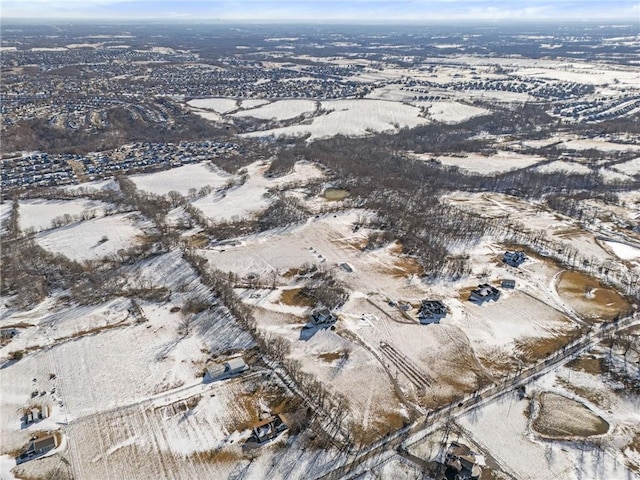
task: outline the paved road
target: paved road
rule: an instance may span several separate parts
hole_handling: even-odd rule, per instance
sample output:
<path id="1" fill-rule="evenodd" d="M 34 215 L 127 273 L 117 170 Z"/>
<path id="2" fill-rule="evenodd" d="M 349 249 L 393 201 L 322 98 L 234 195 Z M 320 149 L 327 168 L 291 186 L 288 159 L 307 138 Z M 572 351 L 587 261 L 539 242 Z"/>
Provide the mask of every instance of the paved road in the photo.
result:
<path id="1" fill-rule="evenodd" d="M 391 450 L 403 445 L 410 445 L 418 442 L 441 427 L 441 422 L 446 419 L 459 417 L 471 409 L 491 402 L 506 394 L 567 363 L 591 348 L 605 338 L 625 328 L 640 325 L 640 318 L 637 313 L 617 321 L 595 326 L 578 339 L 555 352 L 546 358 L 495 384 L 463 397 L 452 403 L 430 412 L 415 421 L 410 425 L 399 430 L 355 454 L 354 459 L 344 466 L 337 468 L 318 478 L 324 480 L 334 480 L 355 478 L 362 473 L 363 467 L 370 468 L 381 462 L 393 454 Z M 380 462 L 372 461 L 379 456 Z"/>

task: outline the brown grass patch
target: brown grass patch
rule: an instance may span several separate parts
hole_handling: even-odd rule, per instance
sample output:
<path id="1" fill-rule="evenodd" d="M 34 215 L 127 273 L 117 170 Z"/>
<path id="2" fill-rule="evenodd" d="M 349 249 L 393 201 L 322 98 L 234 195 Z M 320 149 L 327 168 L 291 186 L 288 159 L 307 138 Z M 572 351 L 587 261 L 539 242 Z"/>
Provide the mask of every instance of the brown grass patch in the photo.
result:
<path id="1" fill-rule="evenodd" d="M 336 360 L 340 359 L 344 357 L 344 352 L 327 352 L 329 353 L 325 353 L 318 355 L 318 358 L 324 361 L 325 362 L 330 363 Z"/>
<path id="2" fill-rule="evenodd" d="M 597 415 L 582 403 L 557 394 L 547 392 L 540 395 L 540 411 L 532 423 L 533 428 L 542 435 L 553 438 L 580 437 L 586 437 L 604 434 L 608 432 L 610 427 L 609 423 Z"/>
<path id="3" fill-rule="evenodd" d="M 612 320 L 618 316 L 621 316 L 630 311 L 630 302 L 612 288 L 604 285 L 597 279 L 576 271 L 568 271 L 562 273 L 557 288 L 558 294 L 583 316 L 596 320 Z"/>
<path id="4" fill-rule="evenodd" d="M 282 274 L 283 277 L 288 278 L 293 278 L 298 275 L 299 275 L 300 271 L 300 269 L 296 268 L 291 268 Z"/>
<path id="5" fill-rule="evenodd" d="M 303 293 L 303 288 L 294 288 L 290 289 L 282 290 L 278 303 L 291 306 L 309 307 L 313 307 L 316 303 L 314 299 L 308 296 Z"/>
<path id="6" fill-rule="evenodd" d="M 369 445 L 379 440 L 386 435 L 401 428 L 409 422 L 410 420 L 396 411 L 376 411 L 373 420 L 366 429 L 361 424 L 351 425 L 349 430 L 356 444 L 365 445 Z"/>
<path id="7" fill-rule="evenodd" d="M 388 247 L 389 251 L 395 254 L 400 255 L 403 253 L 403 247 L 400 241 L 395 241 Z"/>
<path id="8" fill-rule="evenodd" d="M 627 446 L 628 449 L 636 453 L 636 454 L 640 454 L 640 433 L 635 433 L 635 434 L 632 440 Z M 640 466 L 635 459 L 630 459 L 628 455 L 626 455 L 623 449 L 623 455 L 624 453 L 626 458 L 625 464 L 628 468 L 636 473 L 640 474 Z"/>
<path id="9" fill-rule="evenodd" d="M 339 201 L 344 199 L 349 196 L 349 192 L 347 190 L 335 188 L 328 188 L 323 191 L 323 196 L 326 200 L 333 201 Z"/>
<path id="10" fill-rule="evenodd" d="M 471 292 L 477 288 L 477 285 L 473 285 L 475 286 L 471 286 L 463 288 L 457 291 L 460 299 L 465 301 L 469 299 Z"/>
<path id="11" fill-rule="evenodd" d="M 394 259 L 393 266 L 388 269 L 388 273 L 394 277 L 399 278 L 405 277 L 409 275 L 423 275 L 424 271 L 423 267 L 412 257 L 399 257 Z"/>
<path id="12" fill-rule="evenodd" d="M 602 375 L 605 371 L 605 362 L 604 358 L 601 358 L 589 356 L 582 356 L 566 364 L 566 367 L 570 368 L 577 371 L 581 371 L 587 373 L 595 375 Z"/>
<path id="13" fill-rule="evenodd" d="M 271 386 L 261 385 L 250 391 L 243 392 L 236 397 L 236 402 L 244 413 L 245 420 L 236 425 L 236 430 L 243 430 L 248 429 L 260 421 L 259 401 L 260 399 L 268 407 L 272 414 L 285 413 L 294 410 L 298 407 L 299 400 L 286 394 L 282 389 Z"/>
<path id="14" fill-rule="evenodd" d="M 577 386 L 562 378 L 557 378 L 556 382 L 577 396 L 582 398 L 599 407 L 605 409 L 610 406 L 610 402 L 608 402 L 605 396 L 599 392 L 595 390 Z"/>
<path id="15" fill-rule="evenodd" d="M 517 340 L 515 343 L 518 358 L 524 362 L 533 362 L 546 357 L 568 344 L 580 336 L 581 329 L 574 329 L 564 334 L 559 334 L 553 337 L 534 338 L 521 340 Z"/>
<path id="16" fill-rule="evenodd" d="M 344 244 L 345 243 L 353 248 L 361 251 L 365 250 L 368 244 L 368 242 L 367 238 L 363 238 L 355 239 L 351 238 L 353 239 L 348 239 L 344 240 Z"/>
<path id="17" fill-rule="evenodd" d="M 242 459 L 242 454 L 236 450 L 220 448 L 218 449 L 192 453 L 188 458 L 199 462 L 208 463 L 235 463 Z"/>
<path id="18" fill-rule="evenodd" d="M 198 233 L 196 234 L 191 236 L 187 238 L 187 243 L 188 241 L 189 246 L 196 248 L 201 248 L 205 246 L 209 243 L 209 237 L 206 235 L 202 233 Z"/>

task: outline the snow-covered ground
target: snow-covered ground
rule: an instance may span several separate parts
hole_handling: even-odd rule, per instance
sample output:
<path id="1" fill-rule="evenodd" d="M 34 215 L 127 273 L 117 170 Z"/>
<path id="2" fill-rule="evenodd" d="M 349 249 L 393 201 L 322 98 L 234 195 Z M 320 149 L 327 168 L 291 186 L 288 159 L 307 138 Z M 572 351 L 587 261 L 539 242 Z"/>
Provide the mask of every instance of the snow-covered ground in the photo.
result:
<path id="1" fill-rule="evenodd" d="M 205 186 L 210 186 L 214 188 L 219 188 L 234 178 L 232 176 L 212 165 L 205 163 L 198 163 L 196 164 L 191 164 L 159 172 L 147 174 L 143 174 L 130 176 L 139 189 L 160 195 L 164 195 L 171 191 L 175 191 L 186 196 L 191 189 L 199 190 Z"/>
<path id="2" fill-rule="evenodd" d="M 436 121 L 446 123 L 460 123 L 477 116 L 488 114 L 491 113 L 486 109 L 463 104 L 459 102 L 432 102 L 428 110 L 430 118 Z"/>
<path id="3" fill-rule="evenodd" d="M 36 236 L 36 241 L 44 248 L 54 253 L 62 254 L 73 260 L 81 261 L 86 260 L 96 260 L 115 254 L 121 249 L 127 249 L 133 246 L 139 241 L 137 237 L 143 235 L 143 231 L 137 226 L 137 214 L 118 214 L 72 224 L 67 226 L 41 233 Z"/>
<path id="4" fill-rule="evenodd" d="M 626 396 L 621 389 L 605 376 L 586 372 L 575 368 L 563 367 L 558 370 L 546 375 L 527 386 L 527 397 L 522 399 L 515 393 L 506 395 L 499 400 L 467 413 L 459 422 L 471 435 L 474 441 L 478 443 L 511 473 L 524 480 L 567 479 L 620 480 L 639 479 L 640 458 L 628 446 L 639 433 L 640 415 L 640 399 L 635 395 Z M 531 399 L 544 392 L 552 392 L 579 401 L 610 424 L 610 431 L 598 437 L 596 444 L 579 440 L 548 440 L 540 436 L 531 426 L 536 414 L 536 408 L 531 409 Z"/>
<path id="5" fill-rule="evenodd" d="M 512 152 L 503 151 L 499 151 L 494 155 L 487 156 L 475 153 L 470 153 L 463 156 L 447 156 L 445 155 L 434 157 L 430 155 L 421 155 L 417 157 L 426 160 L 434 158 L 445 165 L 456 166 L 464 170 L 485 175 L 530 167 L 544 160 L 543 157 L 532 155 L 525 155 Z"/>
<path id="6" fill-rule="evenodd" d="M 19 213 L 20 217 L 20 226 L 22 230 L 32 229 L 38 231 L 52 228 L 52 221 L 57 218 L 61 218 L 65 215 L 69 215 L 73 220 L 78 221 L 84 214 L 88 218 L 102 216 L 108 205 L 102 202 L 81 199 L 66 201 L 59 201 L 39 199 L 20 201 Z"/>
<path id="7" fill-rule="evenodd" d="M 592 171 L 589 167 L 580 163 L 567 161 L 557 160 L 559 161 L 554 161 L 541 166 L 537 167 L 537 170 L 544 173 L 551 173 L 564 172 L 580 174 L 588 174 Z"/>
<path id="8" fill-rule="evenodd" d="M 280 100 L 275 102 L 258 106 L 250 109 L 237 112 L 232 115 L 234 117 L 251 117 L 259 119 L 268 120 L 274 119 L 279 120 L 286 120 L 294 118 L 307 113 L 312 113 L 316 110 L 317 104 L 314 100 Z"/>
<path id="9" fill-rule="evenodd" d="M 296 164 L 293 171 L 287 175 L 275 178 L 268 178 L 264 176 L 270 165 L 257 162 L 246 167 L 247 175 L 246 181 L 241 185 L 233 187 L 223 192 L 214 192 L 195 201 L 193 205 L 202 211 L 204 215 L 213 220 L 225 220 L 230 221 L 242 219 L 249 217 L 265 210 L 272 201 L 268 193 L 269 189 L 276 188 L 285 184 L 299 182 L 304 183 L 314 179 L 321 179 L 324 175 L 318 168 L 311 164 L 302 162 Z"/>
<path id="10" fill-rule="evenodd" d="M 605 243 L 608 247 L 612 249 L 615 255 L 624 260 L 634 260 L 640 258 L 640 247 L 613 241 L 606 241 Z"/>
<path id="11" fill-rule="evenodd" d="M 189 106 L 199 109 L 211 110 L 220 114 L 224 114 L 236 110 L 239 102 L 237 100 L 228 98 L 205 98 L 201 99 L 194 99 L 187 102 Z"/>
<path id="12" fill-rule="evenodd" d="M 557 147 L 575 150 L 582 150 L 595 149 L 609 152 L 624 151 L 635 151 L 640 150 L 640 145 L 617 143 L 600 138 L 594 138 L 592 139 L 578 139 L 565 141 L 557 146 Z"/>
<path id="13" fill-rule="evenodd" d="M 634 159 L 620 164 L 616 164 L 613 168 L 618 171 L 619 171 L 628 175 L 640 175 L 640 157 Z"/>
<path id="14" fill-rule="evenodd" d="M 378 100 L 362 99 L 358 100 L 340 100 L 322 101 L 321 108 L 329 112 L 315 117 L 308 123 L 244 134 L 249 137 L 280 136 L 297 136 L 310 135 L 310 140 L 338 135 L 357 136 L 366 135 L 370 132 L 380 132 L 396 130 L 400 127 L 412 127 L 423 124 L 428 123 L 427 119 L 420 116 L 421 112 L 419 108 L 401 103 Z M 255 110 L 242 113 L 247 115 Z M 257 110 L 266 109 L 268 105 Z M 287 118 L 294 118 L 294 114 Z"/>

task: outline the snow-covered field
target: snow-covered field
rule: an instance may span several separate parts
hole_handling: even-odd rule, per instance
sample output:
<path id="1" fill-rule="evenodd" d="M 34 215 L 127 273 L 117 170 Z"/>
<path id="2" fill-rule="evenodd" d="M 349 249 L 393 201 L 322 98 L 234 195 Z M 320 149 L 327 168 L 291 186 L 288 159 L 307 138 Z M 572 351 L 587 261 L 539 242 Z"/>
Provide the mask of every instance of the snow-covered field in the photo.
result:
<path id="1" fill-rule="evenodd" d="M 273 119 L 280 120 L 286 120 L 294 118 L 307 113 L 312 113 L 316 110 L 317 104 L 314 100 L 282 100 L 271 103 L 257 106 L 257 107 L 237 112 L 232 115 L 234 117 L 251 117 L 264 120 L 269 120 Z"/>
<path id="2" fill-rule="evenodd" d="M 97 260 L 115 254 L 118 250 L 132 247 L 139 241 L 137 237 L 143 235 L 143 231 L 136 225 L 137 221 L 135 214 L 118 214 L 72 224 L 67 226 L 41 233 L 36 236 L 36 241 L 44 248 L 54 253 L 58 253 L 66 256 L 73 260 L 81 261 L 86 260 Z"/>
<path id="3" fill-rule="evenodd" d="M 490 112 L 486 109 L 463 104 L 459 102 L 432 102 L 428 110 L 430 118 L 436 121 L 446 123 L 459 123 L 480 115 L 490 114 Z"/>
<path id="4" fill-rule="evenodd" d="M 614 254 L 620 258 L 624 260 L 634 260 L 640 258 L 640 247 L 630 245 L 618 242 L 612 241 L 605 241 L 606 245 L 613 250 Z"/>
<path id="5" fill-rule="evenodd" d="M 304 183 L 314 179 L 322 178 L 324 174 L 314 165 L 307 163 L 296 163 L 294 171 L 284 176 L 271 179 L 264 176 L 270 165 L 257 162 L 246 167 L 247 175 L 246 181 L 241 185 L 233 187 L 223 192 L 214 192 L 195 201 L 193 205 L 203 212 L 205 216 L 213 220 L 223 220 L 230 221 L 242 219 L 249 217 L 265 210 L 272 201 L 268 193 L 268 189 L 275 188 L 290 183 L 300 182 Z"/>
<path id="6" fill-rule="evenodd" d="M 400 103 L 377 100 L 360 99 L 362 100 L 342 100 L 322 101 L 322 109 L 330 112 L 313 118 L 310 124 L 303 124 L 244 134 L 249 137 L 280 136 L 297 136 L 310 135 L 310 140 L 338 135 L 357 136 L 367 135 L 370 131 L 377 132 L 392 131 L 402 127 L 412 127 L 423 124 L 428 123 L 427 119 L 421 116 L 420 108 Z M 255 110 L 242 113 L 247 115 Z M 289 118 L 296 116 L 292 114 Z"/>
<path id="7" fill-rule="evenodd" d="M 154 173 L 129 176 L 139 189 L 160 195 L 164 195 L 171 191 L 175 191 L 186 196 L 191 189 L 199 190 L 205 186 L 210 186 L 214 188 L 218 188 L 224 185 L 233 177 L 212 165 L 205 163 L 196 163 Z"/>
<path id="8" fill-rule="evenodd" d="M 635 151 L 640 150 L 640 145 L 617 143 L 609 141 L 605 139 L 597 138 L 592 139 L 579 139 L 566 141 L 558 145 L 557 147 L 575 150 L 582 150 L 595 149 L 609 152 L 624 151 Z"/>
<path id="9" fill-rule="evenodd" d="M 219 306 L 211 293 L 199 283 L 195 274 L 177 251 L 150 259 L 132 267 L 128 277 L 133 286 L 146 282 L 156 286 L 165 286 L 173 292 L 168 302 L 139 302 L 140 313 L 135 312 L 129 299 L 118 298 L 96 306 L 65 305 L 51 298 L 32 311 L 24 313 L 5 313 L 1 325 L 20 325 L 18 336 L 0 350 L 3 358 L 11 351 L 21 350 L 31 352 L 18 362 L 6 364 L 0 369 L 1 453 L 6 454 L 22 447 L 34 431 L 63 428 L 69 440 L 63 454 L 69 459 L 76 478 L 158 478 L 155 468 L 166 461 L 165 455 L 185 464 L 180 467 L 180 478 L 194 478 L 187 457 L 199 464 L 198 452 L 213 450 L 225 442 L 242 421 L 255 422 L 236 400 L 239 391 L 245 391 L 248 399 L 255 386 L 236 382 L 205 384 L 201 381 L 206 358 L 249 348 L 253 345 L 251 337 L 241 330 L 225 309 Z M 20 429 L 21 410 L 27 406 L 45 404 L 51 408 L 51 417 L 26 429 Z M 208 301 L 213 307 L 193 315 L 185 332 L 184 312 L 174 310 L 194 295 Z M 37 460 L 18 468 L 33 473 L 47 465 L 47 460 Z M 215 477 L 229 474 L 223 467 L 223 473 L 208 472 Z M 170 439 L 163 442 L 155 435 L 163 431 L 161 438 Z M 31 394 L 35 389 L 42 393 L 33 398 Z"/>
<path id="10" fill-rule="evenodd" d="M 68 215 L 77 221 L 84 214 L 88 218 L 102 216 L 108 204 L 101 202 L 82 199 L 66 201 L 61 201 L 34 199 L 20 202 L 19 212 L 20 218 L 20 226 L 22 230 L 32 229 L 36 231 L 44 230 L 52 228 L 52 221 L 58 217 L 62 218 L 64 215 Z"/>
<path id="11" fill-rule="evenodd" d="M 640 175 L 640 157 L 639 157 L 620 164 L 615 165 L 613 168 L 618 171 L 619 171 L 628 175 Z"/>
<path id="12" fill-rule="evenodd" d="M 580 174 L 587 174 L 591 172 L 591 170 L 588 166 L 575 162 L 566 161 L 558 160 L 559 161 L 554 161 L 541 166 L 537 167 L 537 170 L 544 173 L 553 173 L 564 172 Z"/>
<path id="13" fill-rule="evenodd" d="M 518 153 L 503 151 L 499 151 L 494 155 L 489 156 L 473 153 L 466 154 L 463 156 L 438 156 L 434 158 L 445 165 L 456 166 L 464 170 L 485 175 L 530 167 L 544 160 L 544 158 L 539 156 L 518 154 Z M 417 157 L 426 160 L 433 158 L 431 155 L 422 155 Z"/>
<path id="14" fill-rule="evenodd" d="M 275 280 L 280 289 L 243 292 L 244 301 L 258 309 L 256 317 L 261 328 L 292 342 L 293 356 L 302 361 L 305 369 L 324 380 L 331 371 L 331 386 L 342 392 L 360 392 L 352 398 L 357 404 L 370 397 L 370 385 L 360 385 L 357 380 L 362 362 L 369 368 L 380 368 L 380 358 L 386 358 L 381 342 L 391 345 L 432 378 L 433 383 L 423 402 L 435 406 L 462 389 L 470 391 L 481 381 L 492 375 L 486 368 L 499 374 L 516 356 L 533 360 L 530 353 L 540 341 L 568 342 L 576 326 L 561 310 L 561 302 L 549 286 L 536 280 L 536 273 L 523 272 L 518 279 L 518 289 L 527 293 L 505 291 L 498 302 L 477 307 L 458 291 L 486 281 L 515 275 L 502 266 L 490 267 L 500 251 L 500 246 L 459 247 L 470 254 L 479 271 L 483 268 L 488 280 L 467 279 L 462 283 L 424 284 L 412 275 L 411 266 L 392 246 L 371 251 L 361 251 L 356 247 L 366 236 L 366 230 L 352 231 L 353 222 L 367 213 L 358 210 L 314 219 L 301 226 L 244 237 L 238 244 L 202 250 L 210 264 L 223 271 L 232 271 L 242 279 L 250 275 L 264 283 Z M 284 274 L 307 264 L 326 269 L 348 285 L 351 295 L 346 304 L 339 309 L 338 331 L 320 331 L 308 339 L 303 338 L 301 329 L 308 319 L 309 307 L 284 305 L 279 299 L 283 291 L 301 285 Z M 438 325 L 419 325 L 415 308 L 404 316 L 397 307 L 388 306 L 388 299 L 416 304 L 429 297 L 443 298 L 451 313 Z M 409 394 L 421 394 L 412 379 L 403 377 L 392 361 L 383 366 Z M 320 354 L 351 351 L 337 371 L 315 360 Z M 378 395 L 389 388 L 389 377 L 376 374 Z M 373 412 L 364 403 L 359 412 Z M 486 367 L 481 365 L 475 355 L 488 362 Z M 352 272 L 345 271 L 339 264 L 348 264 Z M 467 352 L 466 356 L 460 356 L 460 350 Z"/>
<path id="15" fill-rule="evenodd" d="M 194 99 L 187 102 L 189 106 L 199 109 L 211 110 L 217 113 L 224 114 L 236 110 L 239 102 L 233 99 L 227 98 L 205 98 L 201 99 Z"/>

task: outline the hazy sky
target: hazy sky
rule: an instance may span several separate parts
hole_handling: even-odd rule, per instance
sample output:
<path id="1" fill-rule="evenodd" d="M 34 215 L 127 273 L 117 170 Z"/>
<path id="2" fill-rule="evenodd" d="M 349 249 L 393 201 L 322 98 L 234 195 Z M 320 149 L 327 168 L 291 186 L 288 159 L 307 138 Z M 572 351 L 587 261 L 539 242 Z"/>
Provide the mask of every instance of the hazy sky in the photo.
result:
<path id="1" fill-rule="evenodd" d="M 442 20 L 479 20 L 483 21 L 543 19 L 550 20 L 593 20 L 618 19 L 635 22 L 640 22 L 640 0 L 306 0 L 43 0 L 1 0 L 1 14 L 3 18 L 19 17 L 54 18 L 58 19 L 71 18 L 163 19 L 170 20 L 188 19 L 285 21 L 289 20 L 363 22 L 396 22 Z"/>

